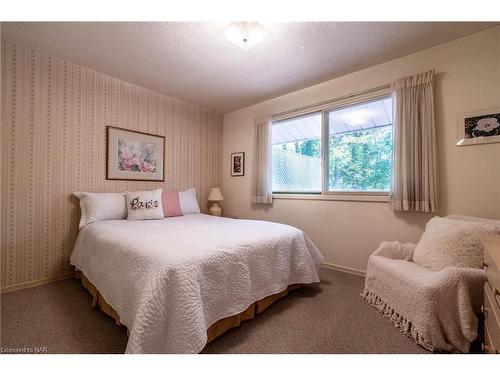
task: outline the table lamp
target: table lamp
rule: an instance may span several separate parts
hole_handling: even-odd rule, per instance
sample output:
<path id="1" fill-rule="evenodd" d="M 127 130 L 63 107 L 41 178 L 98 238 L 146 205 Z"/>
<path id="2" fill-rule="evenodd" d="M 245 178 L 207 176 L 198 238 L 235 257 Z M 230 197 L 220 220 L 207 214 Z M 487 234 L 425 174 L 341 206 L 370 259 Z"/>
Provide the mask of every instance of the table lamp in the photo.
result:
<path id="1" fill-rule="evenodd" d="M 223 196 L 221 192 L 220 188 L 212 188 L 209 195 L 208 200 L 208 201 L 213 202 L 209 209 L 209 214 L 215 216 L 221 216 L 222 212 L 222 209 L 218 202 L 223 200 Z"/>

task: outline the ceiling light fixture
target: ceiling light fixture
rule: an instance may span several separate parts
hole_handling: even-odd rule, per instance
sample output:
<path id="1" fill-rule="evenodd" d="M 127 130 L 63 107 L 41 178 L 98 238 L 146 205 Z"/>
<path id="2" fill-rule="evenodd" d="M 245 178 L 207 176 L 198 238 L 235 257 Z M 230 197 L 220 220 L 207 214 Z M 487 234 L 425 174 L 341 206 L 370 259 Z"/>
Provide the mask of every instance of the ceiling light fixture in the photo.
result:
<path id="1" fill-rule="evenodd" d="M 223 29 L 222 34 L 227 40 L 235 44 L 241 48 L 246 51 L 253 47 L 257 44 L 261 42 L 268 37 L 271 33 L 261 25 L 256 22 L 233 22 Z"/>

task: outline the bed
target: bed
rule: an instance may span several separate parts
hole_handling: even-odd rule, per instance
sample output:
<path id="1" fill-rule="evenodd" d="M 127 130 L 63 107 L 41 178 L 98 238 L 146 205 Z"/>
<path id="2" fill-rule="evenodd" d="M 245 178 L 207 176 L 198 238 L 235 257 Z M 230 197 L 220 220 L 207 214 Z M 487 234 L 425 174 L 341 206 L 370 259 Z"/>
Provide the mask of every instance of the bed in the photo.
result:
<path id="1" fill-rule="evenodd" d="M 243 220 L 215 217 L 202 214 L 192 214 L 161 220 L 148 220 L 138 221 L 114 220 L 95 222 L 84 227 L 79 233 L 70 259 L 86 287 L 93 293 L 94 301 L 106 312 L 128 328 L 129 336 L 125 353 L 199 353 L 209 340 L 224 331 L 228 325 L 238 325 L 240 321 L 252 317 L 256 309 L 263 309 L 290 289 L 299 285 L 319 282 L 318 270 L 323 260 L 322 255 L 304 232 L 287 225 L 255 220 Z"/>

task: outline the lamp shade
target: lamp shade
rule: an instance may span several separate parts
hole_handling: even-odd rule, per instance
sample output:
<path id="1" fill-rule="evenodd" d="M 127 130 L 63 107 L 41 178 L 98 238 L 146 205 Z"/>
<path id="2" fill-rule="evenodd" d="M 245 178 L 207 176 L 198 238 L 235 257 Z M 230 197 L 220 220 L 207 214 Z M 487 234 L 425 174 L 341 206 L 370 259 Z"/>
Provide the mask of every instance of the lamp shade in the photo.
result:
<path id="1" fill-rule="evenodd" d="M 235 44 L 241 48 L 246 51 L 248 50 L 265 39 L 270 35 L 270 32 L 257 22 L 233 22 L 225 28 L 222 32 L 223 37 L 229 41 Z"/>
<path id="2" fill-rule="evenodd" d="M 223 196 L 221 192 L 220 188 L 212 188 L 209 195 L 208 200 L 211 201 L 221 201 L 223 200 Z"/>

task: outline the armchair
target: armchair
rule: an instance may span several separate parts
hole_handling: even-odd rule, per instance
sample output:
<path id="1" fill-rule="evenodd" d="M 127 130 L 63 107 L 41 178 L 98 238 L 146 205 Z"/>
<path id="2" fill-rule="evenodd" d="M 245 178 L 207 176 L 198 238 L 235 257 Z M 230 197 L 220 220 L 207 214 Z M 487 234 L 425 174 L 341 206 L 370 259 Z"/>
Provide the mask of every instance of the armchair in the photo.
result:
<path id="1" fill-rule="evenodd" d="M 471 343 L 477 337 L 478 327 L 478 319 L 476 315 L 480 310 L 482 298 L 482 287 L 486 279 L 485 272 L 481 269 L 453 267 L 447 267 L 439 271 L 433 271 L 410 261 L 416 245 L 411 243 L 383 242 L 369 258 L 364 291 L 361 296 L 371 305 L 375 307 L 398 328 L 406 335 L 413 338 L 416 343 L 431 351 L 468 352 Z"/>

